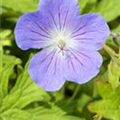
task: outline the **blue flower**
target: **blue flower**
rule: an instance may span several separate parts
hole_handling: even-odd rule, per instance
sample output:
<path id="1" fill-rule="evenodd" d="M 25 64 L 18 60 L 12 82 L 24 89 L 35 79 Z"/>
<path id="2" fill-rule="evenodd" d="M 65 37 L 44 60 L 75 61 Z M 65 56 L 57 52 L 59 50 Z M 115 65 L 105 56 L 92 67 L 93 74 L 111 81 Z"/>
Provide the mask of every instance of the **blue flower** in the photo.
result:
<path id="1" fill-rule="evenodd" d="M 17 45 L 23 50 L 26 50 L 32 48 L 41 49 L 43 50 L 34 55 L 29 65 L 28 70 L 30 76 L 39 86 L 48 91 L 54 91 L 58 90 L 62 87 L 66 80 L 69 81 L 75 82 L 80 84 L 85 83 L 98 74 L 100 67 L 102 63 L 102 58 L 98 51 L 102 48 L 101 43 L 104 44 L 106 40 L 110 33 L 109 28 L 103 17 L 96 13 L 80 15 L 79 6 L 77 0 L 41 0 L 39 4 L 38 9 L 36 12 L 29 13 L 25 13 L 25 14 L 21 16 L 16 25 L 15 30 L 15 37 Z"/>

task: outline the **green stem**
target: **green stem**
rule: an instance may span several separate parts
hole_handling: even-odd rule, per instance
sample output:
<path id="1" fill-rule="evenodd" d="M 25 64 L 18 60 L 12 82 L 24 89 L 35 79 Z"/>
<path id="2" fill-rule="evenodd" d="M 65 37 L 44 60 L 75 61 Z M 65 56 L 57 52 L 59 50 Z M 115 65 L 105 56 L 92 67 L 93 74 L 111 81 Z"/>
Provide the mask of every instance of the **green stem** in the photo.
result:
<path id="1" fill-rule="evenodd" d="M 111 57 L 117 57 L 118 59 L 119 56 L 115 51 L 108 46 L 107 45 L 103 45 L 103 47 L 108 53 Z"/>
<path id="2" fill-rule="evenodd" d="M 70 100 L 70 101 L 74 100 L 78 93 L 80 89 L 81 85 L 78 85 L 75 90 Z"/>
<path id="3" fill-rule="evenodd" d="M 103 47 L 106 51 L 111 57 L 114 61 L 115 63 L 119 64 L 118 60 L 119 56 L 119 54 L 118 54 L 112 49 L 108 46 L 106 45 L 102 45 Z"/>

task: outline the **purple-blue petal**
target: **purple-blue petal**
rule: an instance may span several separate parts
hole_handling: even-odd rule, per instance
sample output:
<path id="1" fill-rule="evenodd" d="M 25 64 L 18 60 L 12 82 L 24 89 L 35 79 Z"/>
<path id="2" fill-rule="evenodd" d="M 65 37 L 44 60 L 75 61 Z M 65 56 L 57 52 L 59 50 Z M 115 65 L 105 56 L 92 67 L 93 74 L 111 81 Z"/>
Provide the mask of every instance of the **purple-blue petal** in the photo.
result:
<path id="1" fill-rule="evenodd" d="M 80 13 L 80 10 L 77 0 L 41 0 L 38 7 L 39 11 L 41 12 L 49 18 L 47 19 L 50 19 L 53 26 L 57 28 L 58 30 L 62 29 L 67 26 L 69 26 L 70 22 L 77 17 L 79 17 Z"/>
<path id="2" fill-rule="evenodd" d="M 48 46 L 48 42 L 51 38 L 50 34 L 49 36 L 49 31 L 51 28 L 49 24 L 49 23 L 48 19 L 46 22 L 45 17 L 46 16 L 42 17 L 44 16 L 38 11 L 36 12 L 30 13 L 26 13 L 20 17 L 16 25 L 15 30 L 15 39 L 17 44 L 21 49 L 26 50 L 30 48 L 38 48 L 36 49 L 45 48 L 43 47 Z"/>
<path id="3" fill-rule="evenodd" d="M 65 81 L 65 78 L 63 76 L 63 70 L 65 65 L 63 63 L 62 59 L 60 59 L 58 55 L 58 51 L 53 48 L 54 49 L 48 49 L 50 50 L 45 49 L 35 55 L 30 62 L 28 70 L 29 74 L 34 81 L 36 83 L 41 87 L 47 91 L 56 91 L 60 89 L 63 85 Z"/>
<path id="4" fill-rule="evenodd" d="M 90 80 L 99 73 L 99 69 L 102 63 L 102 59 L 101 55 L 97 52 L 89 52 L 89 53 L 85 51 L 81 51 L 76 50 L 72 51 L 71 51 L 70 55 L 71 53 L 70 59 L 69 57 L 66 61 L 66 66 L 65 70 L 64 75 L 68 81 L 77 82 L 75 83 L 80 83 L 80 84 L 88 82 Z"/>
<path id="5" fill-rule="evenodd" d="M 74 21 L 73 22 L 71 26 L 70 25 L 70 29 L 72 29 L 72 33 L 71 37 L 77 41 L 78 41 L 78 43 L 80 47 L 79 49 L 84 49 L 89 51 L 90 50 L 98 50 L 102 48 L 101 45 L 101 43 L 104 44 L 106 40 L 110 33 L 109 27 L 108 27 L 107 23 L 106 23 L 104 18 L 98 14 L 92 13 L 93 14 L 88 14 L 82 15 Z"/>

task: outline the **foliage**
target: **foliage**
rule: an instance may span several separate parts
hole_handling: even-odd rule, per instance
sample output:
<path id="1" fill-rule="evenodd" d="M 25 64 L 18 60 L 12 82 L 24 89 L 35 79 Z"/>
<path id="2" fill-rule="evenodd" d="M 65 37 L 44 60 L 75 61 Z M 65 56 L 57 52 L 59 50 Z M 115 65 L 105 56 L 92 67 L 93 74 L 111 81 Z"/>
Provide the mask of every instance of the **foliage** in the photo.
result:
<path id="1" fill-rule="evenodd" d="M 31 53 L 35 54 L 36 50 L 21 51 L 16 45 L 14 41 L 14 27 L 18 18 L 22 14 L 26 12 L 31 12 L 37 9 L 38 0 L 3 0 L 0 9 L 1 26 L 0 31 L 0 120 L 61 120 L 108 120 L 120 120 L 120 37 L 115 33 L 120 33 L 120 0 L 78 0 L 81 8 L 81 14 L 85 13 L 96 12 L 100 14 L 105 18 L 108 23 L 113 34 L 112 36 L 108 38 L 107 42 L 107 46 L 104 46 L 104 49 L 100 51 L 103 57 L 104 61 L 99 74 L 93 79 L 89 82 L 78 87 L 73 83 L 66 83 L 60 91 L 50 93 L 43 90 L 34 83 L 29 76 L 27 69 L 31 55 Z"/>

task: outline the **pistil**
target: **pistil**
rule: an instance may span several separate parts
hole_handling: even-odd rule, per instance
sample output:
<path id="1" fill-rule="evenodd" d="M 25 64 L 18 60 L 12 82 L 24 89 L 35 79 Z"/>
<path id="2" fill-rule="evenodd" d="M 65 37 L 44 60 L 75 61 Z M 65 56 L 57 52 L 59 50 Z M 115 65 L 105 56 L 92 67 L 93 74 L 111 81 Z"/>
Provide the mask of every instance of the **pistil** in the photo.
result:
<path id="1" fill-rule="evenodd" d="M 62 50 L 64 50 L 65 44 L 66 46 L 65 41 L 61 40 L 60 40 L 58 42 L 58 47 Z"/>

